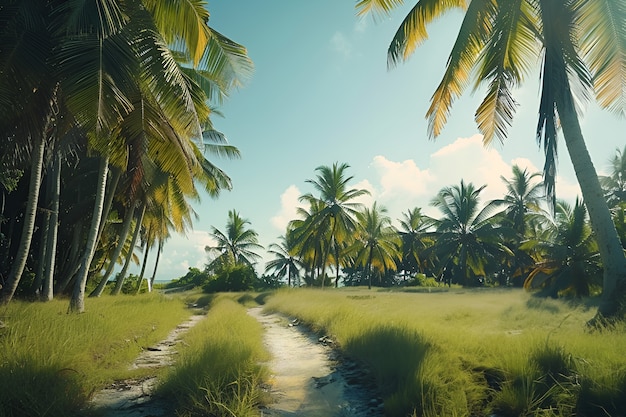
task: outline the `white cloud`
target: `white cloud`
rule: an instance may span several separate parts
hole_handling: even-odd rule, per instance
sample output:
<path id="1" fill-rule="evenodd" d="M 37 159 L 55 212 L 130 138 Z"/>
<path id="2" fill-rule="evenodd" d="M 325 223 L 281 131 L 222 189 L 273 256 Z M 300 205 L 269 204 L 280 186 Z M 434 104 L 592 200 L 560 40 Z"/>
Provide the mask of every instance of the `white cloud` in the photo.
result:
<path id="1" fill-rule="evenodd" d="M 295 185 L 291 185 L 280 195 L 281 206 L 277 215 L 273 216 L 270 220 L 271 224 L 281 233 L 284 233 L 289 222 L 297 218 L 297 207 L 304 207 L 299 200 L 301 193 L 299 189 Z"/>
<path id="2" fill-rule="evenodd" d="M 354 25 L 354 32 L 357 33 L 361 33 L 365 32 L 368 27 L 368 19 L 364 18 L 359 18 Z"/>
<path id="3" fill-rule="evenodd" d="M 428 204 L 441 188 L 459 184 L 462 178 L 466 183 L 472 182 L 476 187 L 487 185 L 481 193 L 483 203 L 493 199 L 500 198 L 506 193 L 506 187 L 500 177 L 511 178 L 512 165 L 516 164 L 530 172 L 541 172 L 532 162 L 525 158 L 519 158 L 506 162 L 497 148 L 484 148 L 481 134 L 459 139 L 431 154 L 426 166 L 419 167 L 414 160 L 392 161 L 381 155 L 374 157 L 371 164 L 378 174 L 374 183 L 377 190 L 374 194 L 379 203 L 387 207 L 392 218 L 398 218 L 402 212 L 414 207 L 421 207 L 426 214 L 438 216 L 439 212 Z M 578 188 L 576 184 L 572 184 L 559 177 L 557 185 L 559 198 L 575 198 Z"/>
<path id="4" fill-rule="evenodd" d="M 361 204 L 365 207 L 371 207 L 374 202 L 378 199 L 378 195 L 377 191 L 373 185 L 371 184 L 369 180 L 365 179 L 353 185 L 350 185 L 350 188 L 359 190 L 363 189 L 368 191 L 370 194 L 365 194 L 355 199 L 354 201 Z"/>
<path id="5" fill-rule="evenodd" d="M 173 235 L 165 244 L 164 250 L 161 256 L 157 273 L 156 280 L 170 280 L 185 275 L 190 267 L 195 267 L 203 270 L 207 257 L 204 247 L 216 244 L 206 231 L 195 230 L 188 233 L 186 237 L 178 234 Z"/>
<path id="6" fill-rule="evenodd" d="M 333 50 L 339 54 L 344 58 L 349 58 L 352 54 L 352 46 L 350 41 L 347 36 L 340 32 L 335 32 L 330 39 L 330 43 Z"/>

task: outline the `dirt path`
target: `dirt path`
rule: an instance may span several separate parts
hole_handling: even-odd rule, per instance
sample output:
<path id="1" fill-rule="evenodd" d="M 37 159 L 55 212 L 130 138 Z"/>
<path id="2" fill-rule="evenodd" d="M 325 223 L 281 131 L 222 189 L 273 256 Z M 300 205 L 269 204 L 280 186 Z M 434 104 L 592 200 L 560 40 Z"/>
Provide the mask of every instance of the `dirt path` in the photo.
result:
<path id="1" fill-rule="evenodd" d="M 96 415 L 104 417 L 148 417 L 173 416 L 174 412 L 166 401 L 151 396 L 157 381 L 155 376 L 143 379 L 133 379 L 121 381 L 117 381 L 94 395 L 90 405 Z M 189 320 L 178 326 L 169 334 L 167 338 L 156 345 L 145 349 L 133 363 L 131 368 L 158 368 L 174 364 L 175 345 L 179 342 L 181 335 L 187 331 L 205 317 L 204 315 L 193 315 Z"/>
<path id="2" fill-rule="evenodd" d="M 276 402 L 261 412 L 263 416 L 281 417 L 296 416 L 300 417 L 335 416 L 374 417 L 383 415 L 382 402 L 378 397 L 370 377 L 355 363 L 338 357 L 336 352 L 329 346 L 326 338 L 319 339 L 304 328 L 278 314 L 263 314 L 261 307 L 249 308 L 249 314 L 261 322 L 265 329 L 264 342 L 273 359 L 267 364 L 272 374 L 270 391 Z"/>

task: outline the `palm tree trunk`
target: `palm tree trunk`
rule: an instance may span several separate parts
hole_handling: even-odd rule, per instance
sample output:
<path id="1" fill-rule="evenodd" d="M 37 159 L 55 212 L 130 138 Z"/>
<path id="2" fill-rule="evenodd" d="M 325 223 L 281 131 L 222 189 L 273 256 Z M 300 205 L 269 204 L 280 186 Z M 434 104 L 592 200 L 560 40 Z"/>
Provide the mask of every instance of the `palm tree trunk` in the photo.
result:
<path id="1" fill-rule="evenodd" d="M 148 290 L 150 292 L 151 292 L 154 285 L 154 283 L 158 267 L 161 254 L 163 247 L 163 239 L 159 239 L 158 249 L 152 276 L 151 277 L 149 281 Z"/>
<path id="2" fill-rule="evenodd" d="M 141 207 L 141 211 L 139 216 L 133 236 L 129 251 L 124 265 L 122 270 L 118 275 L 115 287 L 111 295 L 118 295 L 121 291 L 131 259 L 132 259 L 133 251 L 137 242 L 146 208 L 145 201 Z"/>
<path id="3" fill-rule="evenodd" d="M 43 290 L 40 298 L 45 301 L 49 301 L 53 299 L 53 293 L 54 273 L 56 262 L 56 257 L 58 234 L 58 226 L 60 199 L 61 156 L 57 151 L 53 157 L 51 175 L 50 173 L 51 186 L 50 188 L 51 196 L 49 208 L 50 214 L 48 233 L 46 244 L 47 247 L 45 257 L 43 260 L 44 265 L 43 286 Z"/>
<path id="4" fill-rule="evenodd" d="M 5 284 L 0 295 L 0 305 L 5 305 L 9 303 L 14 295 L 24 270 L 31 243 L 34 230 L 35 220 L 41 182 L 44 154 L 46 141 L 44 137 L 38 137 L 34 141 L 28 197 L 24 215 L 24 223 L 17 255 Z"/>
<path id="5" fill-rule="evenodd" d="M 98 230 L 98 242 L 106 224 L 106 221 L 110 212 L 112 205 L 113 198 L 121 177 L 122 171 L 119 167 L 111 166 L 110 170 L 111 174 L 111 178 L 108 184 L 106 195 L 103 207 L 103 212 L 101 217 L 101 221 Z"/>
<path id="6" fill-rule="evenodd" d="M 373 256 L 373 248 L 370 248 L 370 250 L 366 267 L 366 272 L 368 275 L 368 289 L 371 289 L 372 285 L 372 278 L 371 267 Z"/>
<path id="7" fill-rule="evenodd" d="M 40 296 L 42 288 L 43 278 L 45 267 L 43 260 L 44 260 L 46 256 L 48 233 L 50 226 L 50 212 L 46 209 L 42 209 L 43 218 L 41 222 L 40 244 L 38 257 L 39 263 L 38 261 L 37 271 L 31 289 L 33 293 L 36 297 Z"/>
<path id="8" fill-rule="evenodd" d="M 137 288 L 136 290 L 136 294 L 140 293 L 142 283 L 145 272 L 146 266 L 147 264 L 149 251 L 148 242 L 146 241 L 144 245 L 144 257 L 138 280 Z"/>
<path id="9" fill-rule="evenodd" d="M 89 297 L 100 297 L 116 265 L 116 263 L 125 245 L 131 227 L 134 214 L 135 203 L 133 202 L 130 207 L 125 216 L 124 219 L 118 242 L 112 255 L 108 266 L 101 280 L 98 285 L 89 295 Z"/>
<path id="10" fill-rule="evenodd" d="M 604 269 L 602 298 L 597 313 L 600 317 L 609 318 L 613 317 L 617 314 L 626 289 L 626 257 L 613 221 L 592 161 L 586 146 L 572 99 L 571 91 L 567 90 L 557 101 L 557 106 L 565 141 L 581 190 L 598 246 Z"/>
<path id="11" fill-rule="evenodd" d="M 97 242 L 99 228 L 103 209 L 108 170 L 108 156 L 101 156 L 100 162 L 97 186 L 90 230 L 87 240 L 85 250 L 81 259 L 79 272 L 76 278 L 72 295 L 69 306 L 69 312 L 80 313 L 84 312 L 85 290 L 90 265 L 94 255 Z"/>

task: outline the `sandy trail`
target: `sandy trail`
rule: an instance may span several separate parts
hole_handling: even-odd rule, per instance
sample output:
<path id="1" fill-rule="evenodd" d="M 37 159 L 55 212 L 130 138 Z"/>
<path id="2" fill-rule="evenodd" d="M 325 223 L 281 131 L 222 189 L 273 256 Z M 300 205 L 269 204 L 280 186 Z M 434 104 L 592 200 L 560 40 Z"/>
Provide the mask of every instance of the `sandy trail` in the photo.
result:
<path id="1" fill-rule="evenodd" d="M 272 374 L 270 391 L 275 401 L 262 411 L 262 415 L 276 417 L 297 416 L 301 417 L 334 416 L 382 416 L 382 401 L 377 397 L 375 389 L 367 375 L 361 367 L 345 359 L 338 362 L 336 354 L 331 348 L 301 326 L 295 326 L 284 317 L 278 314 L 264 314 L 261 307 L 249 308 L 249 314 L 261 322 L 265 329 L 264 342 L 273 359 L 267 364 Z"/>
<path id="2" fill-rule="evenodd" d="M 172 416 L 176 414 L 165 399 L 155 398 L 152 394 L 157 382 L 156 376 L 140 380 L 136 379 L 117 381 L 94 395 L 91 401 L 91 409 L 96 415 L 104 417 L 149 417 Z M 193 315 L 185 322 L 179 325 L 169 334 L 167 338 L 155 345 L 144 350 L 130 367 L 133 368 L 158 368 L 166 366 L 170 366 L 174 363 L 176 351 L 175 347 L 182 335 L 206 316 L 202 315 Z"/>

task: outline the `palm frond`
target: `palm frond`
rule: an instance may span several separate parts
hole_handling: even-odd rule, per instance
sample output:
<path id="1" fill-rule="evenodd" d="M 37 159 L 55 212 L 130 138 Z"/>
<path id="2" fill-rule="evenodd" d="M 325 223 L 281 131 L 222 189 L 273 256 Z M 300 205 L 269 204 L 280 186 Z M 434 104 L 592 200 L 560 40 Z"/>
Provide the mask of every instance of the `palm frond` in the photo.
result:
<path id="1" fill-rule="evenodd" d="M 207 2 L 203 0 L 142 0 L 152 15 L 154 19 L 155 24 L 168 44 L 185 46 L 195 67 L 196 67 L 202 58 L 211 35 L 208 25 L 209 15 Z"/>
<path id="2" fill-rule="evenodd" d="M 608 0 L 597 0 L 593 1 L 583 1 L 580 8 L 581 44 L 582 55 L 592 74 L 597 100 L 600 105 L 622 116 L 626 116 L 626 23 L 626 3 L 622 1 Z"/>
<path id="3" fill-rule="evenodd" d="M 426 114 L 428 121 L 428 132 L 430 137 L 436 137 L 440 135 L 447 121 L 453 103 L 463 92 L 467 88 L 472 71 L 483 48 L 488 34 L 491 29 L 492 13 L 496 11 L 492 6 L 492 0 L 474 0 L 469 5 L 462 23 L 456 40 L 449 57 L 443 78 L 431 98 L 431 104 Z"/>
<path id="4" fill-rule="evenodd" d="M 412 55 L 416 48 L 428 38 L 426 26 L 446 12 L 454 8 L 465 9 L 467 1 L 463 0 L 419 0 L 409 12 L 400 25 L 392 40 L 388 50 L 388 67 L 394 67 L 400 61 L 405 61 Z"/>
<path id="5" fill-rule="evenodd" d="M 362 16 L 369 13 L 379 14 L 384 15 L 388 15 L 391 10 L 405 3 L 403 0 L 359 0 L 355 6 L 357 10 L 357 15 Z"/>

